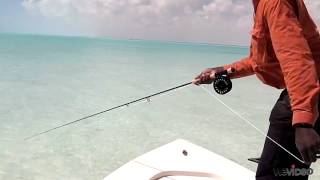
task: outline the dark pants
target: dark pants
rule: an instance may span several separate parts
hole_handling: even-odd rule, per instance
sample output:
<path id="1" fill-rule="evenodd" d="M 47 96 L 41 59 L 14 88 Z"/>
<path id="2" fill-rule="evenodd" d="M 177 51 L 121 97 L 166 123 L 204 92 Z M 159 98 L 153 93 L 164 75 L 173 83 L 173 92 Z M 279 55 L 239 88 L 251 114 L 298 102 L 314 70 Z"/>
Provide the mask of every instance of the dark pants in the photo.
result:
<path id="1" fill-rule="evenodd" d="M 304 168 L 308 169 L 310 167 L 302 163 L 297 160 L 290 155 L 271 141 L 266 138 L 260 162 L 257 169 L 256 176 L 256 180 L 307 180 L 309 176 L 286 176 L 289 174 L 285 171 L 293 169 L 291 167 L 300 168 Z M 295 144 L 295 131 L 292 125 L 292 113 L 291 109 L 290 102 L 287 91 L 284 90 L 277 101 L 271 112 L 269 120 L 270 122 L 268 133 L 268 136 L 283 146 L 292 153 L 301 159 L 302 158 Z M 316 131 L 320 134 L 320 118 L 318 118 L 315 127 Z M 281 177 L 279 173 L 283 173 Z"/>

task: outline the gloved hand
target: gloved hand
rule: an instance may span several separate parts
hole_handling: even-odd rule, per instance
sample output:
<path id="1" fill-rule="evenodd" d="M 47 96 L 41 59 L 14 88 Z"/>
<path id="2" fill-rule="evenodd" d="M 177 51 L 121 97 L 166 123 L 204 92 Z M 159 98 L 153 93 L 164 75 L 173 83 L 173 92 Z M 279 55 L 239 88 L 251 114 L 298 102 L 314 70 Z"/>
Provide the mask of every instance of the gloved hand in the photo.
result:
<path id="1" fill-rule="evenodd" d="M 314 129 L 312 128 L 296 127 L 295 130 L 295 140 L 296 146 L 301 154 L 301 155 L 303 159 L 307 164 L 311 164 L 311 163 L 316 161 L 317 159 L 316 155 L 319 154 L 320 154 L 320 137 Z"/>
<path id="2" fill-rule="evenodd" d="M 214 81 L 215 77 L 215 74 L 220 72 L 224 71 L 224 68 L 222 67 L 216 67 L 214 68 L 210 68 L 206 69 L 203 71 L 197 76 L 192 80 L 192 83 L 196 85 L 205 84 L 210 84 Z"/>

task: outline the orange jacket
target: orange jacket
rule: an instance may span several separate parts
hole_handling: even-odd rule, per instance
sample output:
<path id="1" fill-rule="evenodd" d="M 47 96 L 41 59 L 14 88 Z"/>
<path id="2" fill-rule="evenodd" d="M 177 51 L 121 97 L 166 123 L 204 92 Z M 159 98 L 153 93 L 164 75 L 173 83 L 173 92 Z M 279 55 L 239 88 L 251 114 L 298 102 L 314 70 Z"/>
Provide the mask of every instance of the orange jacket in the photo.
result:
<path id="1" fill-rule="evenodd" d="M 293 116 L 292 123 L 306 123 L 314 125 L 315 121 L 318 116 L 318 96 L 320 89 L 318 78 L 320 77 L 320 36 L 316 26 L 308 13 L 303 0 L 253 0 L 255 8 L 255 16 L 249 57 L 223 67 L 226 69 L 233 66 L 235 73 L 231 75 L 231 78 L 237 78 L 255 74 L 264 83 L 280 89 L 287 88 L 289 94 Z"/>

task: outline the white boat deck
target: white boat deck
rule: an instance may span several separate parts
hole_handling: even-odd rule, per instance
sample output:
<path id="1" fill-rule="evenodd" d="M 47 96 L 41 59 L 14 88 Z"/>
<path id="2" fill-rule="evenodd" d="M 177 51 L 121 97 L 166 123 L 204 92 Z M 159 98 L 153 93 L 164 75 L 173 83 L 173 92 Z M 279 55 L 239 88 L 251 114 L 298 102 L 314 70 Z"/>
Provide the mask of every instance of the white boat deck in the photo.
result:
<path id="1" fill-rule="evenodd" d="M 255 173 L 236 163 L 201 147 L 184 140 L 179 139 L 145 154 L 129 162 L 103 179 L 106 180 L 152 180 L 160 179 L 181 180 L 237 180 L 241 179 L 250 180 L 255 180 Z"/>

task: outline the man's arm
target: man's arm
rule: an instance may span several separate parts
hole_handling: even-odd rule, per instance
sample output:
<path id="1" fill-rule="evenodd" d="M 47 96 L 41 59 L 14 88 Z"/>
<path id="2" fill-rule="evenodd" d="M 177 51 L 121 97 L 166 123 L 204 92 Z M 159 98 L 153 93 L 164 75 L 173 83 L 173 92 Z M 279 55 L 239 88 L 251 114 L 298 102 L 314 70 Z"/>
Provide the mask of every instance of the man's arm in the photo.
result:
<path id="1" fill-rule="evenodd" d="M 234 69 L 234 73 L 230 74 L 230 78 L 239 78 L 251 75 L 255 74 L 254 73 L 252 66 L 252 60 L 251 56 L 246 58 L 245 58 L 235 62 L 231 64 L 225 65 L 223 68 L 226 70 L 230 68 L 232 68 Z"/>
<path id="2" fill-rule="evenodd" d="M 307 41 L 304 36 L 302 29 L 293 7 L 288 0 L 269 0 L 266 5 L 264 13 L 269 29 L 274 49 L 282 70 L 291 102 L 293 114 L 293 124 L 300 123 L 307 123 L 313 125 L 318 114 L 317 104 L 319 89 L 319 84 L 314 61 L 312 54 Z"/>
<path id="3" fill-rule="evenodd" d="M 238 78 L 251 75 L 255 73 L 254 72 L 251 63 L 252 65 L 252 59 L 250 54 L 250 57 L 245 58 L 235 62 L 231 64 L 226 65 L 222 67 L 209 68 L 203 71 L 191 81 L 196 85 L 205 84 L 210 84 L 213 82 L 214 78 L 213 74 L 220 72 L 224 70 L 229 70 L 227 69 L 231 68 L 233 69 L 233 73 L 229 74 L 229 77 L 232 78 Z"/>

